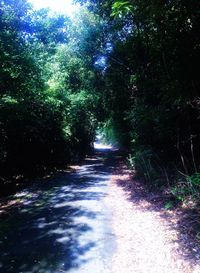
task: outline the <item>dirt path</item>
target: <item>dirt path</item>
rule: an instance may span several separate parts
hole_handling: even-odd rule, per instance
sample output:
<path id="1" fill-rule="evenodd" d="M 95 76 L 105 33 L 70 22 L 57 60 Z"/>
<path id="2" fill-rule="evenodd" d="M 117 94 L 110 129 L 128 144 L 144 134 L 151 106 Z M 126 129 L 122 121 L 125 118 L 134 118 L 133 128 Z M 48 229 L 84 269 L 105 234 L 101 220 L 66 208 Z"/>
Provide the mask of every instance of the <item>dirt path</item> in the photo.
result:
<path id="1" fill-rule="evenodd" d="M 92 158 L 88 158 L 82 166 L 73 166 L 74 171 L 67 172 L 61 176 L 26 191 L 22 191 L 12 197 L 2 200 L 0 210 L 0 273 L 57 273 L 61 272 L 78 273 L 163 273 L 200 273 L 199 266 L 185 260 L 177 255 L 178 243 L 174 240 L 176 233 L 171 228 L 167 219 L 162 219 L 159 211 L 151 210 L 147 201 L 135 202 L 130 199 L 130 192 L 121 187 L 130 180 L 130 175 L 127 169 L 122 169 L 119 176 L 115 172 L 119 165 L 120 155 L 110 151 L 104 151 Z"/>
<path id="2" fill-rule="evenodd" d="M 146 199 L 136 195 L 136 198 L 132 198 L 133 186 L 129 191 L 125 190 L 127 181 L 131 178 L 129 171 L 126 169 L 120 171 L 120 175 L 113 175 L 110 185 L 110 194 L 107 196 L 108 200 L 113 200 L 112 204 L 113 208 L 113 226 L 117 241 L 117 249 L 112 260 L 112 272 L 119 273 L 162 273 L 200 273 L 200 263 L 191 259 L 189 260 L 184 258 L 184 255 L 180 255 L 182 246 L 178 242 L 178 232 L 171 223 L 168 218 L 163 218 L 163 212 L 159 209 L 152 209 L 152 206 Z M 132 179 L 129 183 L 133 183 Z"/>

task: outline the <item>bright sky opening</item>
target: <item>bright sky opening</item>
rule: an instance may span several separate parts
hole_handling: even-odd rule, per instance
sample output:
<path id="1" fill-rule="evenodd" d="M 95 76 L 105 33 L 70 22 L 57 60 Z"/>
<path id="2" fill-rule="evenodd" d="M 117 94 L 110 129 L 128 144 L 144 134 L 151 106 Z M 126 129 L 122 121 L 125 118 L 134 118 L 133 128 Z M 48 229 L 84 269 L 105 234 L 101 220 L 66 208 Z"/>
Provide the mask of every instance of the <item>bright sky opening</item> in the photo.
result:
<path id="1" fill-rule="evenodd" d="M 53 11 L 63 14 L 67 14 L 67 15 L 71 16 L 78 10 L 80 6 L 76 4 L 77 5 L 73 4 L 73 0 L 29 0 L 33 5 L 35 9 L 48 8 L 49 8 Z"/>

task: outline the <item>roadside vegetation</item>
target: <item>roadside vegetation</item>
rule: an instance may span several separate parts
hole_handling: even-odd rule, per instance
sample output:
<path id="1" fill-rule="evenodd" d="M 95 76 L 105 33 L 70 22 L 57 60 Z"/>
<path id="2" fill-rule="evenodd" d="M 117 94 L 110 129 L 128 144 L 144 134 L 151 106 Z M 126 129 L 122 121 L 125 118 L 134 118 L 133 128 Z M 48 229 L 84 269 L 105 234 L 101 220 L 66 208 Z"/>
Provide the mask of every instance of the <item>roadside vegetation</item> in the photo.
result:
<path id="1" fill-rule="evenodd" d="M 150 188 L 167 189 L 175 201 L 166 203 L 166 208 L 171 208 L 177 201 L 190 203 L 195 208 L 199 206 L 200 193 L 200 80 L 198 67 L 200 60 L 200 3 L 196 1 L 152 1 L 148 2 L 139 0 L 123 1 L 116 0 L 90 1 L 76 1 L 83 5 L 81 11 L 71 19 L 63 15 L 57 15 L 45 9 L 35 11 L 27 1 L 15 0 L 5 0 L 0 3 L 0 128 L 0 178 L 1 186 L 11 179 L 16 178 L 20 181 L 21 177 L 32 176 L 63 166 L 71 161 L 82 158 L 91 151 L 97 128 L 111 141 L 129 153 L 128 161 L 139 177 L 143 177 Z"/>

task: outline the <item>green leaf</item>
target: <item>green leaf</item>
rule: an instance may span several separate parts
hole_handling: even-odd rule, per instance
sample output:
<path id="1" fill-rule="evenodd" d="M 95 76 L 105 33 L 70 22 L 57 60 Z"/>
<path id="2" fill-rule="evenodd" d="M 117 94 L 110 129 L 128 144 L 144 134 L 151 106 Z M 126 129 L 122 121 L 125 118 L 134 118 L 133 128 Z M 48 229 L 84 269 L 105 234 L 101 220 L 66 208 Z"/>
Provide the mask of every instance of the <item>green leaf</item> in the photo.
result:
<path id="1" fill-rule="evenodd" d="M 119 1 L 115 2 L 112 6 L 112 11 L 111 16 L 120 16 L 125 15 L 132 12 L 132 8 L 133 8 L 132 4 L 128 1 Z"/>

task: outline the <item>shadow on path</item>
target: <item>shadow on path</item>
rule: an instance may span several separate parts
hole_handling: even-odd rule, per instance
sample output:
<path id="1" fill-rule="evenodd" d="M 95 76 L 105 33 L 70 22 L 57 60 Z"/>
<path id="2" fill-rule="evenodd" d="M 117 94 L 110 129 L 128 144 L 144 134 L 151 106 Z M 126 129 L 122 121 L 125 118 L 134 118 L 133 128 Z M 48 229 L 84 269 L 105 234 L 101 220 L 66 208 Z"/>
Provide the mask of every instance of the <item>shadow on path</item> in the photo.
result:
<path id="1" fill-rule="evenodd" d="M 105 150 L 98 153 L 93 157 L 86 160 L 85 162 L 76 173 L 65 174 L 61 177 L 53 179 L 41 186 L 37 186 L 29 190 L 20 192 L 13 197 L 7 198 L 7 203 L 14 203 L 15 204 L 6 216 L 3 217 L 0 222 L 0 273 L 29 273 L 27 272 L 36 273 L 79 272 L 78 269 L 89 263 L 99 255 L 104 255 L 105 247 L 109 248 L 105 242 L 109 235 L 110 243 L 110 254 L 115 243 L 109 225 L 110 212 L 104 208 L 103 199 L 106 195 L 108 181 L 115 163 L 109 159 L 111 152 Z M 95 272 L 90 270 L 80 272 Z"/>

